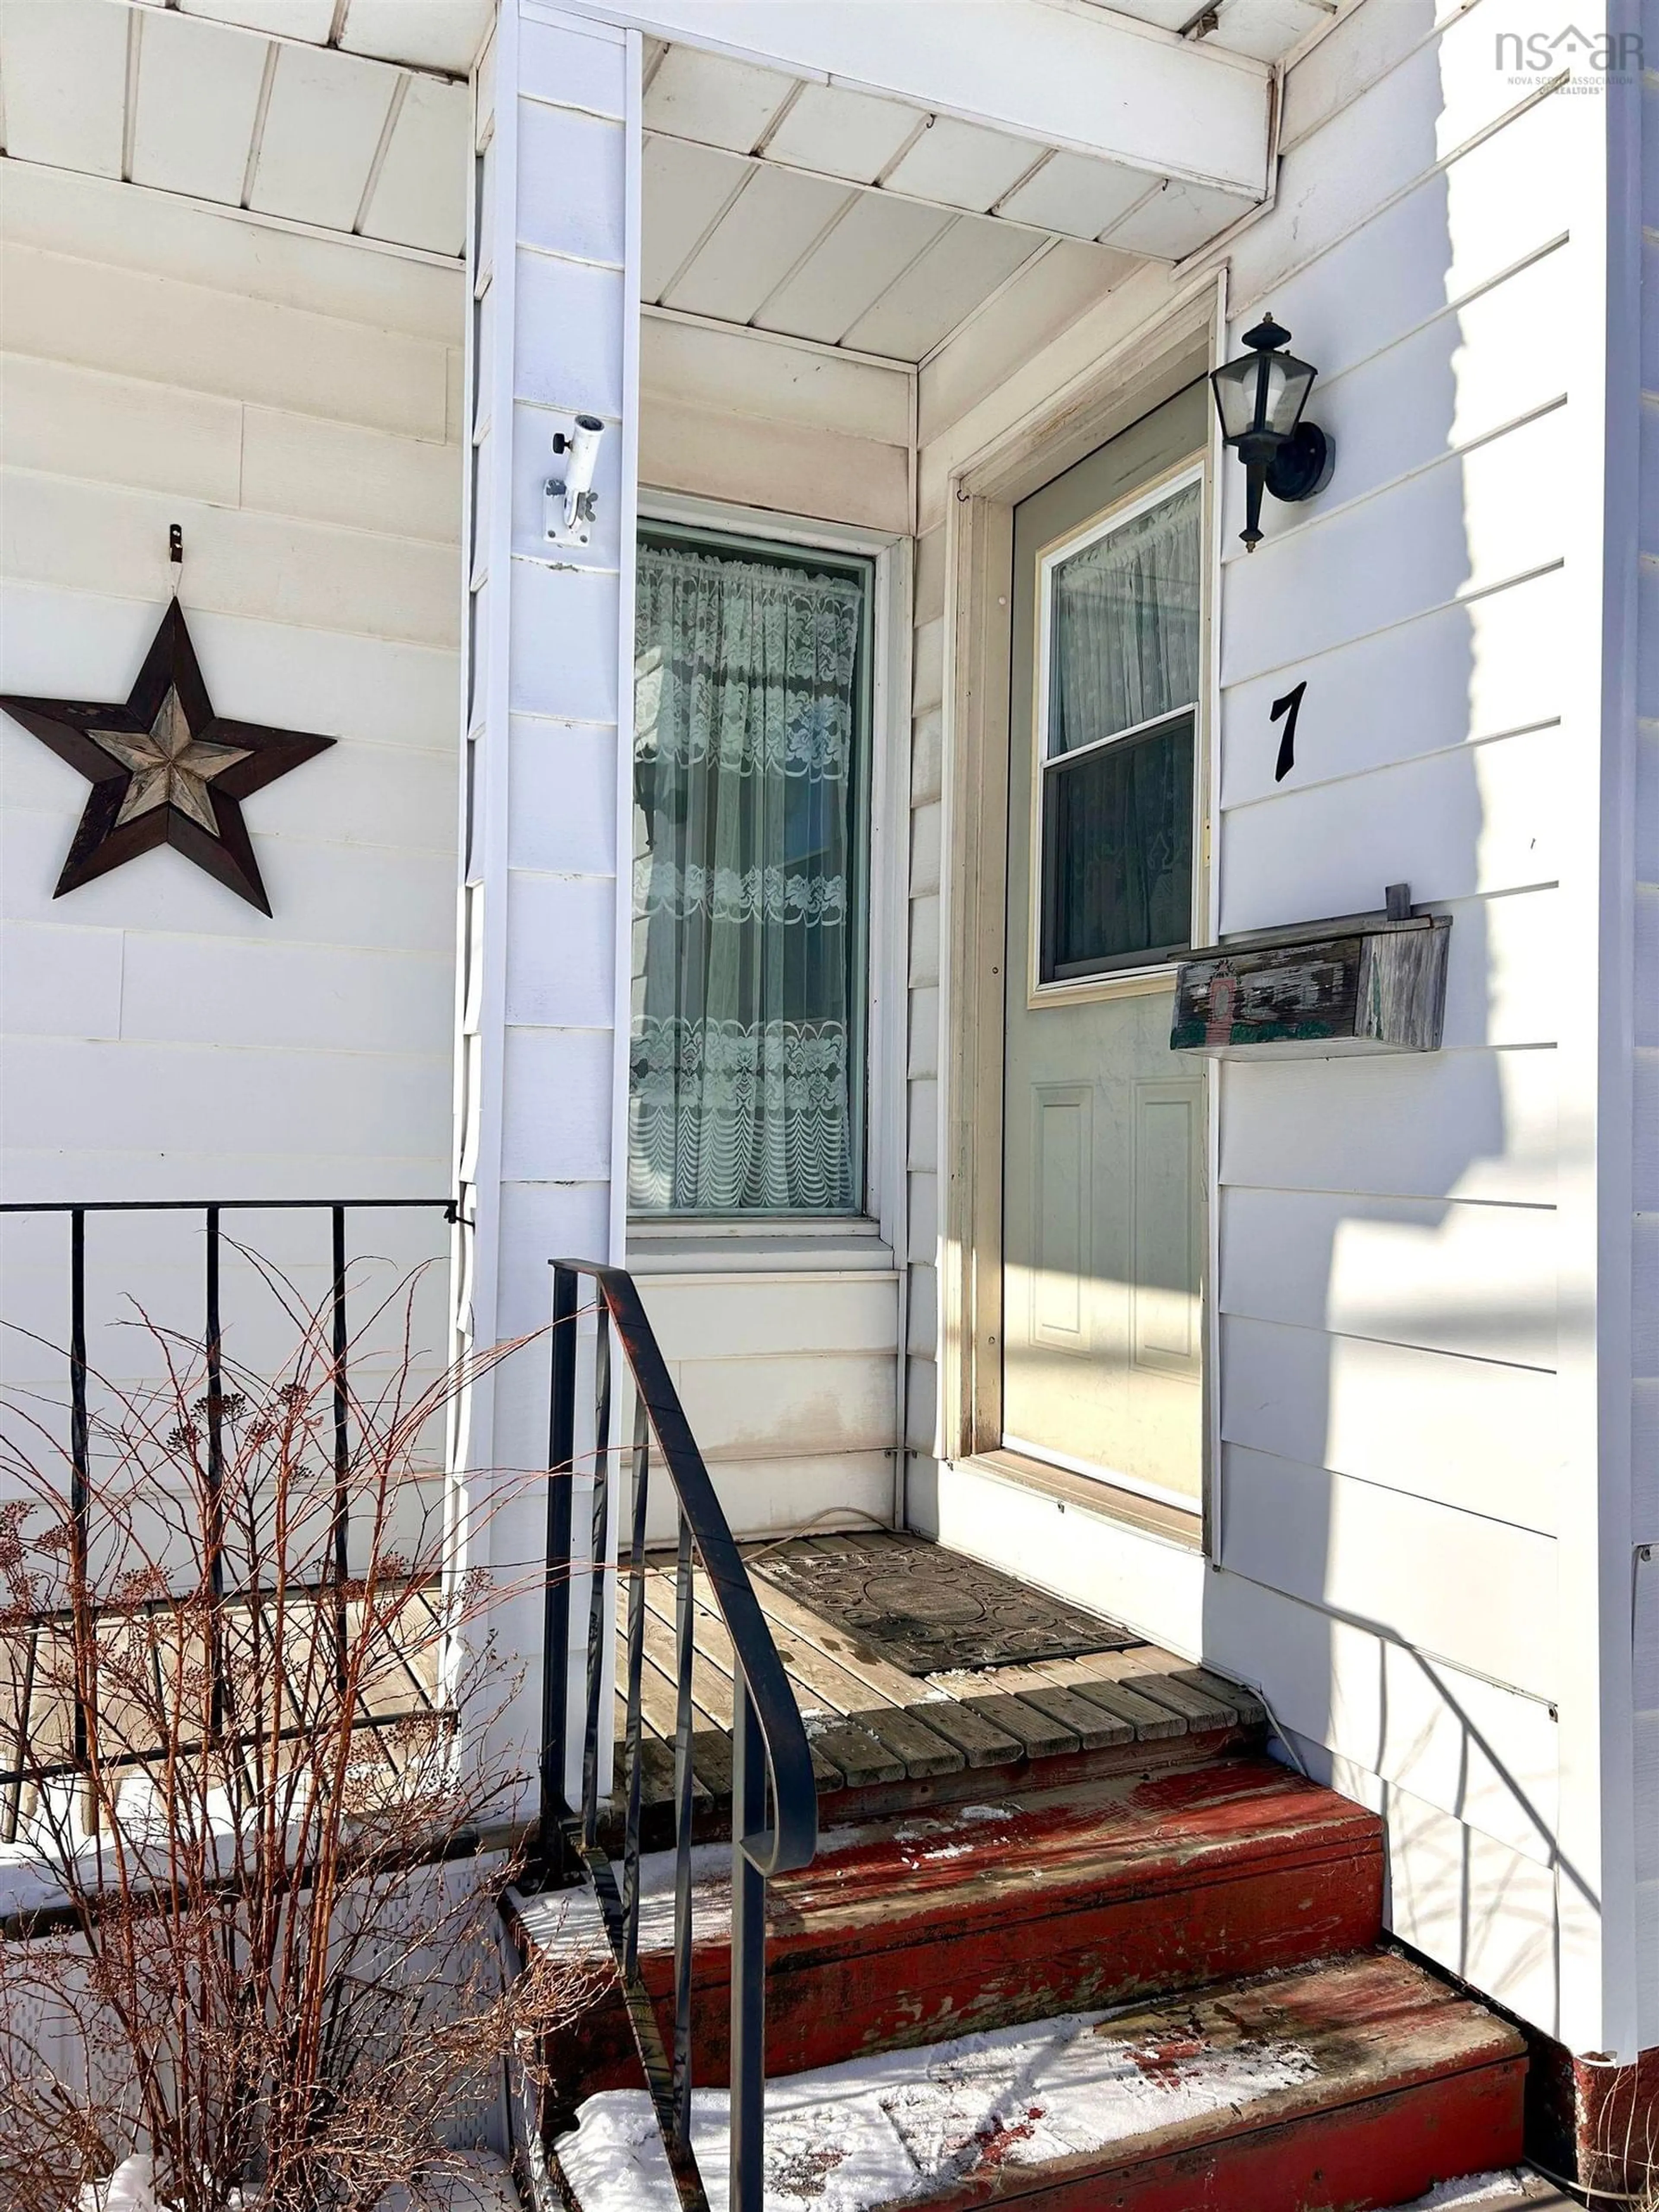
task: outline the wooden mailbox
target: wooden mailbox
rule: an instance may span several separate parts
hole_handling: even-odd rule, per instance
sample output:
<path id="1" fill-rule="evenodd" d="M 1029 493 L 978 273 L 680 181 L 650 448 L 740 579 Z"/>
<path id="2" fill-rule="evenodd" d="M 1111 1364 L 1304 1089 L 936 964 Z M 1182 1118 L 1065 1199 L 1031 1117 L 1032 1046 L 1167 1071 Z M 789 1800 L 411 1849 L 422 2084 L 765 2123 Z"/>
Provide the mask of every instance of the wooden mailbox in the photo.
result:
<path id="1" fill-rule="evenodd" d="M 1230 1058 L 1322 1058 L 1381 1052 L 1425 1052 L 1439 1048 L 1443 1026 L 1449 917 L 1407 915 L 1403 917 L 1365 916 L 1261 933 L 1195 951 L 1180 964 L 1170 1048 Z"/>

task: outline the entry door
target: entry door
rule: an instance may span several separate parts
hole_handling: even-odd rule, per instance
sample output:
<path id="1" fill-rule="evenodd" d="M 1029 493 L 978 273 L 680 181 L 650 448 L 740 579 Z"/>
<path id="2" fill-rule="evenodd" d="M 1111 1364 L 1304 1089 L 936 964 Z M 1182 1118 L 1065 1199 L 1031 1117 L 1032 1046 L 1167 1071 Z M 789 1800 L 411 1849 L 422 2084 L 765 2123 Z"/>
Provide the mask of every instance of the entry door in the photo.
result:
<path id="1" fill-rule="evenodd" d="M 1200 1066 L 1169 1050 L 1175 959 L 1193 940 L 1200 890 L 1200 722 L 1206 392 L 1200 384 L 1176 396 L 1021 504 L 1015 514 L 1004 1170 L 1003 1422 L 1005 1447 L 1196 1510 L 1201 1486 L 1206 1078 Z"/>

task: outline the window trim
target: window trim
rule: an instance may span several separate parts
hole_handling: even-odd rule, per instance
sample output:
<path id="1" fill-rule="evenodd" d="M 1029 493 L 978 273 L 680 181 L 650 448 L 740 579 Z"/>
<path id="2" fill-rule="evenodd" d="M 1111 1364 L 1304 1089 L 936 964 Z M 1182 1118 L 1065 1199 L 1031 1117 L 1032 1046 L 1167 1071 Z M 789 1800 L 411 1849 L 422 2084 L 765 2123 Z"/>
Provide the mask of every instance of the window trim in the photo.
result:
<path id="1" fill-rule="evenodd" d="M 1206 461 L 1201 452 L 1169 469 L 1083 526 L 1051 542 L 1038 550 L 1031 720 L 1032 775 L 1027 1000 L 1030 1008 L 1100 997 L 1157 993 L 1173 984 L 1180 960 L 1192 944 L 1204 941 L 1203 917 L 1207 896 L 1202 853 L 1206 802 L 1203 740 L 1208 679 L 1206 617 L 1208 596 Z M 1190 719 L 1193 732 L 1191 930 L 1186 945 L 1123 954 L 1095 963 L 1068 964 L 1067 972 L 1045 977 L 1042 971 L 1048 883 L 1044 862 L 1048 823 L 1047 794 L 1050 768 L 1146 735 L 1184 716 Z M 1200 487 L 1200 658 L 1198 693 L 1194 701 L 1051 760 L 1048 750 L 1050 690 L 1052 575 L 1059 566 L 1194 483 Z"/>
<path id="2" fill-rule="evenodd" d="M 862 562 L 872 565 L 866 612 L 869 680 L 865 688 L 862 778 L 865 798 L 859 828 L 867 896 L 861 902 L 863 987 L 854 1000 L 861 1030 L 861 1201 L 843 1212 L 770 1212 L 723 1215 L 628 1211 L 625 1233 L 629 1244 L 666 1237 L 688 1249 L 702 1233 L 716 1250 L 730 1252 L 732 1238 L 875 1234 L 889 1254 L 902 1254 L 906 1239 L 905 1145 L 908 1122 L 906 1021 L 908 1010 L 908 711 L 910 683 L 912 543 L 899 534 L 641 486 L 636 533 L 682 533 L 825 562 Z M 617 836 L 631 870 L 632 815 Z"/>

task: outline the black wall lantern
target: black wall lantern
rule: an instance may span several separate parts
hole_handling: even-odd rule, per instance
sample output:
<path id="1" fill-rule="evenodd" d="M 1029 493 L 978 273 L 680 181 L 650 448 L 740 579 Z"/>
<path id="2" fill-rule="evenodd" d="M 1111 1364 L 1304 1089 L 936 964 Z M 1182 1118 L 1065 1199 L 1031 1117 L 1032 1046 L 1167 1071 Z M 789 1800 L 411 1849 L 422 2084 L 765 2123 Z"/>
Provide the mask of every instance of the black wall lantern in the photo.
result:
<path id="1" fill-rule="evenodd" d="M 1282 502 L 1304 501 L 1323 489 L 1331 478 L 1334 457 L 1334 441 L 1317 426 L 1303 419 L 1303 412 L 1317 373 L 1314 367 L 1282 350 L 1291 335 L 1268 317 L 1243 337 L 1251 353 L 1211 373 L 1224 443 L 1237 450 L 1247 470 L 1247 518 L 1242 540 L 1251 551 L 1261 540 L 1260 514 L 1263 488 Z"/>

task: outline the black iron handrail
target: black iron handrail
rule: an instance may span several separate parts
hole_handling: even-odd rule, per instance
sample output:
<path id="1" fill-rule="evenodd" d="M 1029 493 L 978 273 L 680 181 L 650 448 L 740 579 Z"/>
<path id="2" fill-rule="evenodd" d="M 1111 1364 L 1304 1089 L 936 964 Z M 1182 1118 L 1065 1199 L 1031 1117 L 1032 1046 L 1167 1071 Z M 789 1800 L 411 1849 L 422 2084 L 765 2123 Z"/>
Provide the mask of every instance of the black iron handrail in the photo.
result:
<path id="1" fill-rule="evenodd" d="M 459 1218 L 456 1199 L 356 1197 L 349 1199 L 259 1198 L 209 1200 L 17 1200 L 0 1202 L 0 1216 L 67 1216 L 70 1228 L 70 1328 L 67 1358 L 70 1391 L 70 1542 L 76 1547 L 76 1565 L 83 1574 L 90 1549 L 91 1490 L 86 1311 L 86 1224 L 88 1214 L 192 1213 L 202 1215 L 204 1228 L 204 1340 L 209 1510 L 216 1512 L 224 1471 L 223 1428 L 227 1395 L 222 1387 L 223 1329 L 221 1299 L 222 1215 L 239 1212 L 306 1212 L 329 1216 L 332 1275 L 330 1291 L 333 1451 L 335 1498 L 331 1538 L 334 1579 L 342 1585 L 347 1578 L 349 1532 L 349 1480 L 350 1462 L 346 1234 L 348 1212 L 389 1211 L 437 1212 L 453 1226 Z M 74 1698 L 72 1771 L 83 1771 L 88 1753 L 88 1715 L 78 1687 Z M 210 1565 L 216 1599 L 223 1597 L 223 1545 L 216 1540 L 211 1546 Z M 216 1679 L 212 1688 L 215 1725 L 222 1717 L 225 1686 Z M 0 1785 L 20 1779 L 5 1774 Z"/>
<path id="2" fill-rule="evenodd" d="M 729 2205 L 732 2212 L 760 2212 L 763 2200 L 765 1902 L 769 1878 L 810 1864 L 817 1846 L 817 1793 L 808 1741 L 788 1680 L 632 1277 L 622 1269 L 570 1259 L 554 1261 L 541 1800 L 544 1851 L 556 1832 L 568 1835 L 593 1876 L 682 2203 L 707 2205 L 690 2142 L 692 1902 L 694 1556 L 701 1564 L 730 1640 L 733 1658 Z M 677 1501 L 674 2015 L 672 2053 L 663 2051 L 654 2010 L 639 1975 L 640 1858 L 646 1535 L 653 1433 Z M 610 1341 L 613 1328 L 632 1374 L 636 1399 L 629 1543 L 623 1869 L 620 1887 L 599 1839 L 599 1745 L 607 1642 L 612 1632 L 606 1606 L 613 1458 Z M 580 1278 L 597 1289 L 592 1545 L 580 1563 L 573 1552 L 572 1480 L 576 1462 L 577 1327 Z M 565 1796 L 569 1746 L 567 1680 L 572 1571 L 591 1565 L 579 1808 Z"/>

